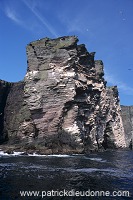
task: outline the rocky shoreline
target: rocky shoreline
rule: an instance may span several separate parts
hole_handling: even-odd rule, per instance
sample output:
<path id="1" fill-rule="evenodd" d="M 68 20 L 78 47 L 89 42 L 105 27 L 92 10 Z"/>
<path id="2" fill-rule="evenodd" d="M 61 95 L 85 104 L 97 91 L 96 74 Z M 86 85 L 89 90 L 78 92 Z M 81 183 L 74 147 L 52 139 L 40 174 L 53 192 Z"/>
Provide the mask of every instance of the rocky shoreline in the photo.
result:
<path id="1" fill-rule="evenodd" d="M 108 149 L 92 149 L 91 151 L 91 149 L 87 152 L 82 152 L 75 150 L 74 152 L 74 150 L 63 152 L 65 151 L 61 152 L 53 152 L 43 148 L 41 149 L 37 149 L 33 148 L 35 149 L 28 147 L 30 148 L 26 148 L 14 146 L 8 146 L 8 147 L 5 145 L 1 145 L 0 147 L 0 151 L 2 154 L 3 155 L 13 155 L 17 156 L 19 155 L 23 156 L 24 155 L 37 156 L 41 155 L 39 156 L 48 155 L 46 156 L 55 155 L 73 155 L 77 154 L 82 155 L 87 155 L 93 153 L 99 153 L 104 152 L 117 151 L 121 150 L 122 151 L 129 151 L 132 149 L 128 148 L 124 148 Z"/>

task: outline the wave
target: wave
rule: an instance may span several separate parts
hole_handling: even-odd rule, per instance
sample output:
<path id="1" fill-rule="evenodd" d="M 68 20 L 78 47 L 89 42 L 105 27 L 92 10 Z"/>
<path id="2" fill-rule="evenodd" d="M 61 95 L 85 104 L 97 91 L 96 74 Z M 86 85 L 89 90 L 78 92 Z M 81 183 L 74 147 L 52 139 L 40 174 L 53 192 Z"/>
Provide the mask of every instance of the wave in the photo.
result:
<path id="1" fill-rule="evenodd" d="M 0 157 L 5 156 L 27 156 L 42 157 L 50 157 L 65 158 L 71 158 L 75 157 L 79 158 L 80 157 L 83 159 L 88 159 L 93 161 L 102 162 L 106 162 L 106 160 L 102 160 L 104 159 L 97 157 L 99 158 L 94 158 L 87 156 L 84 155 L 86 154 L 70 154 L 72 155 L 66 154 L 49 154 L 51 155 L 41 154 L 34 153 L 30 154 L 32 153 L 27 154 L 24 152 L 19 152 L 15 151 L 12 153 L 7 153 L 3 151 L 0 151 Z"/>
<path id="2" fill-rule="evenodd" d="M 13 153 L 7 153 L 3 151 L 0 151 L 0 156 L 28 156 L 43 157 L 65 157 L 63 158 L 68 157 L 69 158 L 70 157 L 74 157 L 78 155 L 78 154 L 69 155 L 67 154 L 53 154 L 49 155 L 43 154 L 32 153 L 31 155 L 31 153 L 27 154 L 24 153 L 26 152 L 18 152 L 14 151 Z"/>
<path id="3" fill-rule="evenodd" d="M 48 155 L 44 154 L 40 154 L 34 153 L 32 154 L 28 153 L 30 154 L 26 154 L 23 152 L 14 152 L 9 154 L 4 152 L 5 151 L 0 151 L 0 157 L 3 156 L 23 156 L 38 157 L 47 157 L 51 158 L 49 157 L 65 158 L 72 158 L 77 157 L 77 158 L 81 157 L 83 159 L 88 159 L 93 161 L 102 162 L 106 162 L 106 160 L 102 160 L 102 158 L 92 158 L 84 156 L 84 154 L 80 155 L 82 154 L 74 154 L 70 155 L 66 154 L 54 154 Z"/>

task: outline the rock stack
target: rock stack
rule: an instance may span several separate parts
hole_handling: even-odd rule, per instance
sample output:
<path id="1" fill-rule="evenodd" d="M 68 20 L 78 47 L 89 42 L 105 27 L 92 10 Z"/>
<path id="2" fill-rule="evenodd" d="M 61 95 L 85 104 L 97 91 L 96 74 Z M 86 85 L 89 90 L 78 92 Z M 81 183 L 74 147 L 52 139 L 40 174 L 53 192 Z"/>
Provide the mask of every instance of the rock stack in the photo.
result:
<path id="1" fill-rule="evenodd" d="M 38 150 L 42 149 L 44 153 L 81 153 L 91 151 L 89 150 L 126 147 L 125 134 L 122 120 L 117 87 L 106 87 L 106 82 L 104 79 L 103 61 L 94 59 L 95 52 L 89 53 L 84 45 L 77 45 L 78 39 L 74 36 L 68 36 L 55 39 L 46 38 L 32 42 L 27 47 L 28 69 L 23 82 L 13 83 L 0 82 L 0 112 L 2 113 L 0 117 L 0 135 L 1 143 L 6 142 L 10 145 L 17 147 L 32 148 Z"/>

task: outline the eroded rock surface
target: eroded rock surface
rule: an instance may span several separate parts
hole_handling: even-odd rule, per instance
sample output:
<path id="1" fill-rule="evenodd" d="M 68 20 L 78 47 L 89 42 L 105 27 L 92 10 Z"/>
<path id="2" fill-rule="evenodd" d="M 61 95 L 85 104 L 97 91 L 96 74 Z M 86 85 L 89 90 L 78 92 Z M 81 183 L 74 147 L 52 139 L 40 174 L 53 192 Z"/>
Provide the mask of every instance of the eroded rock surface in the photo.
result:
<path id="1" fill-rule="evenodd" d="M 28 68 L 24 81 L 12 85 L 10 92 L 7 98 L 5 110 L 5 118 L 4 122 L 5 126 L 3 130 L 1 130 L 1 135 L 3 132 L 9 137 L 9 143 L 23 146 L 30 145 L 36 149 L 43 149 L 44 152 L 53 153 L 68 153 L 75 152 L 79 153 L 88 151 L 99 148 L 108 148 L 125 147 L 126 145 L 123 125 L 117 87 L 106 87 L 106 82 L 104 79 L 103 62 L 99 60 L 94 60 L 94 52 L 90 53 L 86 50 L 85 45 L 77 45 L 78 40 L 75 36 L 53 39 L 45 38 L 31 43 L 27 46 Z"/>

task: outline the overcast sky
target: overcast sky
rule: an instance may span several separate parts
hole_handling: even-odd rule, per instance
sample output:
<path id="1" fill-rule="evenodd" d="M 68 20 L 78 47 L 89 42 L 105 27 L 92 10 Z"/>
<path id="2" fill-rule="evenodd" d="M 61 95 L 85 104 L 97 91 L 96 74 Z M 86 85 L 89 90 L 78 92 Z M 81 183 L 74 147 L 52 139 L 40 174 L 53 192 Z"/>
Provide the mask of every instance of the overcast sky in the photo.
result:
<path id="1" fill-rule="evenodd" d="M 133 0 L 0 0 L 0 79 L 15 82 L 23 79 L 26 72 L 27 67 L 26 48 L 25 50 L 26 45 L 32 41 L 45 37 L 54 38 L 67 35 L 76 35 L 79 39 L 79 43 L 85 43 L 89 52 L 96 52 L 95 59 L 102 60 L 104 64 L 105 78 L 108 82 L 108 85 L 116 85 L 118 86 L 121 104 L 126 105 L 133 105 Z"/>

